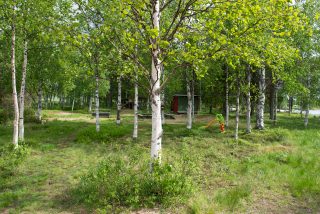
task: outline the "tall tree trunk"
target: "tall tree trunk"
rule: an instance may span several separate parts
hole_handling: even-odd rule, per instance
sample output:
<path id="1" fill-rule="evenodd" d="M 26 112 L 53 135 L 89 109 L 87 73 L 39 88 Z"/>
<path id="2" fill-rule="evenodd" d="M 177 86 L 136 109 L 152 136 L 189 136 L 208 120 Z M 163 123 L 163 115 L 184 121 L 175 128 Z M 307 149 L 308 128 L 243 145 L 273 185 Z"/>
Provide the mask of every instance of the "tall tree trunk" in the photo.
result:
<path id="1" fill-rule="evenodd" d="M 22 79 L 21 83 L 20 100 L 20 110 L 19 115 L 20 119 L 19 120 L 19 140 L 23 141 L 24 139 L 24 111 L 25 95 L 26 81 L 27 63 L 28 44 L 27 40 L 25 40 L 24 43 L 24 56 L 22 70 Z"/>
<path id="2" fill-rule="evenodd" d="M 85 96 L 81 95 L 80 100 L 80 105 L 81 109 L 83 109 L 84 101 L 84 97 Z"/>
<path id="3" fill-rule="evenodd" d="M 53 99 L 54 95 L 52 94 L 51 93 L 49 100 L 49 106 L 52 110 L 53 106 Z"/>
<path id="4" fill-rule="evenodd" d="M 191 88 L 192 104 L 192 120 L 194 120 L 195 116 L 195 105 L 194 107 L 195 102 L 194 98 L 195 94 L 194 92 L 195 90 L 195 86 L 194 88 L 195 82 L 195 74 L 194 69 L 192 74 L 194 75 L 192 77 Z"/>
<path id="5" fill-rule="evenodd" d="M 275 125 L 277 121 L 277 117 L 278 101 L 278 83 L 275 88 L 274 95 L 274 115 L 273 113 L 274 119 L 273 117 L 274 125 Z"/>
<path id="6" fill-rule="evenodd" d="M 117 115 L 116 124 L 119 125 L 120 125 L 121 121 L 120 114 L 122 106 L 122 100 L 121 96 L 122 90 L 122 86 L 121 75 L 118 79 L 118 94 L 117 109 Z"/>
<path id="7" fill-rule="evenodd" d="M 165 92 L 166 91 L 162 90 L 161 97 L 161 104 L 162 102 L 161 109 L 161 114 L 162 124 L 165 124 Z M 163 65 L 162 68 L 162 82 L 164 82 L 165 78 L 165 72 L 163 68 Z"/>
<path id="8" fill-rule="evenodd" d="M 258 71 L 259 73 L 259 91 L 257 109 L 257 115 L 256 128 L 261 130 L 264 129 L 264 116 L 265 98 L 265 67 L 263 67 Z"/>
<path id="9" fill-rule="evenodd" d="M 16 85 L 16 77 L 15 58 L 15 51 L 16 35 L 16 31 L 15 20 L 13 20 L 12 27 L 11 55 L 11 64 L 12 82 L 13 96 L 14 112 L 13 131 L 13 143 L 15 148 L 19 147 L 18 146 L 18 142 L 19 116 L 19 112 L 18 99 Z M 14 14 L 15 13 L 15 9 L 13 9 Z"/>
<path id="10" fill-rule="evenodd" d="M 239 74 L 237 74 L 237 80 L 236 78 L 237 83 L 237 87 L 236 104 L 236 113 L 235 130 L 235 140 L 238 140 L 239 124 L 240 108 L 240 85 Z"/>
<path id="11" fill-rule="evenodd" d="M 40 123 L 42 119 L 42 84 L 43 83 L 39 82 L 38 89 L 38 99 L 37 118 L 37 119 Z"/>
<path id="12" fill-rule="evenodd" d="M 92 110 L 92 96 L 90 94 L 89 101 L 89 107 L 88 111 L 91 112 Z"/>
<path id="13" fill-rule="evenodd" d="M 74 110 L 75 100 L 75 96 L 74 94 L 72 101 L 72 113 Z"/>
<path id="14" fill-rule="evenodd" d="M 135 91 L 134 98 L 134 126 L 133 135 L 133 139 L 137 139 L 138 137 L 138 75 L 136 75 L 134 86 Z"/>
<path id="15" fill-rule="evenodd" d="M 99 132 L 100 130 L 100 122 L 99 107 L 100 109 L 99 100 L 99 74 L 98 63 L 98 59 L 97 57 L 99 56 L 95 56 L 95 78 L 96 82 L 95 97 L 95 105 L 96 121 L 96 131 Z"/>
<path id="16" fill-rule="evenodd" d="M 289 104 L 288 102 L 289 108 L 289 115 L 291 115 L 293 108 L 293 97 L 291 96 L 289 96 L 289 101 L 288 99 Z"/>
<path id="17" fill-rule="evenodd" d="M 309 120 L 309 116 L 310 100 L 310 95 L 309 93 L 307 98 L 306 105 L 306 109 L 304 122 L 304 126 L 307 127 L 308 125 Z M 311 78 L 310 74 L 308 74 L 307 81 L 307 88 L 310 89 L 311 83 Z"/>
<path id="18" fill-rule="evenodd" d="M 229 125 L 229 75 L 228 66 L 226 66 L 225 71 L 226 78 L 225 81 L 225 126 L 228 127 Z"/>
<path id="19" fill-rule="evenodd" d="M 190 88 L 191 83 L 190 78 L 189 80 L 188 75 L 186 71 L 186 76 L 187 96 L 188 103 L 187 108 L 187 129 L 192 129 L 192 99 L 191 86 Z"/>
<path id="20" fill-rule="evenodd" d="M 271 84 L 270 99 L 270 110 L 269 110 L 270 112 L 269 119 L 273 121 L 274 119 L 274 110 L 275 106 L 274 108 L 275 102 L 275 84 L 273 83 Z"/>
<path id="21" fill-rule="evenodd" d="M 160 85 L 161 71 L 160 50 L 158 42 L 160 35 L 159 36 L 160 28 L 160 0 L 153 0 L 152 3 L 152 13 L 153 29 L 157 30 L 158 34 L 156 38 L 150 38 L 152 49 L 152 53 L 151 78 L 150 83 L 151 89 L 152 121 L 152 125 L 151 148 L 151 158 L 156 161 L 161 162 L 161 158 L 162 138 L 163 133 L 161 117 L 161 95 L 160 97 L 161 89 Z"/>
<path id="22" fill-rule="evenodd" d="M 248 65 L 247 74 L 247 88 L 246 105 L 246 133 L 251 133 L 251 71 L 249 66 Z"/>

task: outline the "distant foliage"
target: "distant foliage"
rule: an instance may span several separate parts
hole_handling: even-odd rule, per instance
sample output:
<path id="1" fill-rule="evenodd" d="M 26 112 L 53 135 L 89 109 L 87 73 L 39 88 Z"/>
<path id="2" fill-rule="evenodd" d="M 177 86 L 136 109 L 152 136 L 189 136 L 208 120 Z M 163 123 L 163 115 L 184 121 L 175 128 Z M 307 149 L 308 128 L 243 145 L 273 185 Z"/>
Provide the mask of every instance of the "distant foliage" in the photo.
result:
<path id="1" fill-rule="evenodd" d="M 194 187 L 188 172 L 185 168 L 178 164 L 174 166 L 167 163 L 160 165 L 155 163 L 152 174 L 150 168 L 149 161 L 140 161 L 137 159 L 122 159 L 118 157 L 109 157 L 98 165 L 97 169 L 93 170 L 81 179 L 80 183 L 74 194 L 78 201 L 87 204 L 89 207 L 109 209 L 116 207 L 129 207 L 136 208 L 143 207 L 166 206 L 185 201 L 192 192 Z"/>

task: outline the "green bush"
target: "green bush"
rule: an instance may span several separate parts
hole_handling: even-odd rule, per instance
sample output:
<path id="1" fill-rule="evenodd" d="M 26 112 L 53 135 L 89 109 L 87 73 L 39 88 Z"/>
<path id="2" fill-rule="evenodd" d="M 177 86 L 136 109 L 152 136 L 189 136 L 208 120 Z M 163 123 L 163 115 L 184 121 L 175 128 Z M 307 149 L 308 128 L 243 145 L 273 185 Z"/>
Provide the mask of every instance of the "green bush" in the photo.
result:
<path id="1" fill-rule="evenodd" d="M 91 171 L 86 176 L 82 177 L 79 185 L 74 194 L 78 202 L 84 203 L 90 207 L 109 209 L 120 207 L 129 207 L 136 208 L 143 207 L 166 206 L 185 201 L 192 191 L 193 187 L 190 177 L 182 167 L 170 165 L 166 163 L 160 165 L 155 163 L 151 174 L 148 161 L 139 161 L 136 159 L 127 160 L 116 157 L 110 157 L 98 165 L 97 169 Z"/>
<path id="2" fill-rule="evenodd" d="M 15 150 L 13 145 L 11 145 L 0 147 L 0 190 L 2 189 L 5 184 L 5 180 L 11 176 L 13 176 L 16 168 L 23 160 L 27 154 L 28 152 L 28 148 L 24 145 L 22 144 L 17 148 Z"/>
<path id="3" fill-rule="evenodd" d="M 26 108 L 24 112 L 24 121 L 27 122 L 39 122 L 37 118 L 36 119 L 36 114 L 34 109 L 32 108 Z"/>
<path id="4" fill-rule="evenodd" d="M 0 124 L 5 124 L 9 121 L 12 116 L 12 113 L 5 109 L 0 109 Z"/>

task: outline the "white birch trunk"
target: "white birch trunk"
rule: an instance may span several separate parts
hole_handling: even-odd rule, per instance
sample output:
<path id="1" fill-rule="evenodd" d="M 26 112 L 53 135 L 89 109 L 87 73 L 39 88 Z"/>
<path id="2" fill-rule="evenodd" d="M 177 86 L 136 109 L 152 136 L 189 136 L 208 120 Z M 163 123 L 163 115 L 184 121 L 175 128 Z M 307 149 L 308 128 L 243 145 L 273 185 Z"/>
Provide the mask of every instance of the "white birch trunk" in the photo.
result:
<path id="1" fill-rule="evenodd" d="M 82 110 L 84 103 L 84 96 L 81 96 L 80 99 L 80 106 Z"/>
<path id="2" fill-rule="evenodd" d="M 24 56 L 22 70 L 22 79 L 21 84 L 20 99 L 20 103 L 19 122 L 19 140 L 23 141 L 24 139 L 24 110 L 25 96 L 26 80 L 27 64 L 27 60 L 28 44 L 26 40 L 25 39 L 24 46 Z"/>
<path id="3" fill-rule="evenodd" d="M 164 126 L 165 122 L 165 111 L 164 107 L 165 99 L 165 91 L 163 90 L 161 94 L 161 103 L 162 101 L 161 111 L 162 123 Z M 165 78 L 165 73 L 162 65 L 162 77 L 163 83 Z"/>
<path id="4" fill-rule="evenodd" d="M 309 118 L 309 103 L 307 103 L 306 108 L 305 116 L 304 121 L 304 126 L 307 127 L 308 126 Z"/>
<path id="5" fill-rule="evenodd" d="M 89 99 L 89 109 L 88 109 L 90 113 L 92 110 L 92 96 L 90 96 Z"/>
<path id="6" fill-rule="evenodd" d="M 16 30 L 15 23 L 13 23 L 12 26 L 12 38 L 11 49 L 11 64 L 12 82 L 13 96 L 14 112 L 13 131 L 13 143 L 15 148 L 19 147 L 18 146 L 18 142 L 19 116 L 19 112 L 18 99 L 16 85 L 16 77 L 15 58 L 15 54 L 16 34 Z M 15 9 L 13 9 L 13 10 L 15 14 Z"/>
<path id="7" fill-rule="evenodd" d="M 274 97 L 275 95 L 274 100 L 274 125 L 276 124 L 277 120 L 277 114 L 278 100 L 278 85 L 277 83 L 275 90 Z"/>
<path id="8" fill-rule="evenodd" d="M 37 119 L 40 123 L 42 119 L 42 85 L 43 84 L 39 83 L 38 90 L 38 99 L 37 114 Z"/>
<path id="9" fill-rule="evenodd" d="M 136 74 L 136 77 L 134 85 L 135 92 L 134 97 L 134 126 L 133 135 L 133 139 L 137 139 L 138 137 L 138 77 Z"/>
<path id="10" fill-rule="evenodd" d="M 96 84 L 95 97 L 95 101 L 96 107 L 95 105 L 96 121 L 96 131 L 99 132 L 100 130 L 100 124 L 99 109 L 99 77 L 97 73 L 96 75 Z"/>
<path id="11" fill-rule="evenodd" d="M 75 99 L 75 97 L 73 97 L 72 104 L 72 113 L 74 111 Z"/>
<path id="12" fill-rule="evenodd" d="M 195 104 L 194 95 L 195 95 L 194 92 L 195 79 L 195 75 L 193 70 L 193 75 L 192 79 L 191 88 L 192 89 L 191 92 L 192 100 L 191 104 L 192 108 L 192 120 L 194 120 L 195 116 L 195 111 L 194 102 Z"/>
<path id="13" fill-rule="evenodd" d="M 265 67 L 261 67 L 263 68 L 259 69 L 259 92 L 257 108 L 257 115 L 256 128 L 261 130 L 264 129 L 264 116 L 265 98 Z"/>
<path id="14" fill-rule="evenodd" d="M 246 110 L 247 108 L 246 115 L 246 133 L 251 133 L 251 95 L 250 91 L 251 85 L 251 73 L 250 68 L 248 68 L 247 75 L 247 91 L 248 89 L 247 93 L 246 106 L 247 104 Z"/>
<path id="15" fill-rule="evenodd" d="M 192 96 L 191 91 L 190 82 L 186 73 L 186 77 L 187 95 L 188 104 L 187 109 L 187 129 L 192 129 Z"/>
<path id="16" fill-rule="evenodd" d="M 95 70 L 96 70 L 95 73 L 96 82 L 95 97 L 95 105 L 96 121 L 96 131 L 99 132 L 100 130 L 100 122 L 99 107 L 100 107 L 99 104 L 99 76 L 98 69 L 96 66 Z M 96 64 L 97 67 L 98 65 Z"/>
<path id="17" fill-rule="evenodd" d="M 307 127 L 308 125 L 309 119 L 309 115 L 310 103 L 309 105 L 310 99 L 310 95 L 309 93 L 306 104 L 306 109 L 304 121 L 304 126 Z M 310 89 L 311 82 L 311 78 L 309 73 L 307 79 L 307 88 Z"/>
<path id="18" fill-rule="evenodd" d="M 229 125 L 229 73 L 228 68 L 227 66 L 225 71 L 226 73 L 225 88 L 226 91 L 224 92 L 226 93 L 225 96 L 225 110 L 226 114 L 225 119 L 225 126 L 228 127 Z"/>
<path id="19" fill-rule="evenodd" d="M 151 96 L 152 118 L 152 125 L 151 148 L 151 157 L 153 161 L 157 161 L 161 164 L 161 147 L 163 131 L 162 129 L 161 110 L 161 94 L 160 96 L 161 90 L 160 86 L 161 70 L 161 64 L 159 56 L 160 54 L 160 50 L 158 42 L 159 38 L 160 26 L 160 2 L 161 1 L 157 0 L 152 1 L 153 6 L 152 11 L 152 17 L 153 25 L 154 29 L 156 29 L 158 33 L 157 38 L 150 40 L 152 47 L 152 56 L 151 75 L 151 79 L 150 83 L 151 89 Z"/>
<path id="20" fill-rule="evenodd" d="M 122 102 L 120 101 L 122 101 L 121 94 L 122 90 L 122 86 L 121 75 L 118 79 L 118 94 L 117 109 L 117 115 L 116 124 L 119 125 L 121 124 L 121 121 L 120 114 L 122 106 Z"/>
<path id="21" fill-rule="evenodd" d="M 236 103 L 236 114 L 235 129 L 235 140 L 238 140 L 239 124 L 239 120 L 240 104 L 240 85 L 239 78 L 237 75 L 237 88 Z"/>

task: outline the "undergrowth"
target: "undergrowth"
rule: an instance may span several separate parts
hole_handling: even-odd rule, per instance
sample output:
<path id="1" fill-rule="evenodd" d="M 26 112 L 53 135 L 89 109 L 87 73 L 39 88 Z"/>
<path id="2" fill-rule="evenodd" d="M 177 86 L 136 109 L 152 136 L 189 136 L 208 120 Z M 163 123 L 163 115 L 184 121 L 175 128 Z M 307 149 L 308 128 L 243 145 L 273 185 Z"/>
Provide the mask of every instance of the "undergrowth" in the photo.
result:
<path id="1" fill-rule="evenodd" d="M 151 173 L 149 161 L 136 158 L 121 158 L 117 156 L 110 156 L 99 164 L 97 168 L 91 171 L 86 175 L 82 177 L 78 187 L 72 192 L 77 201 L 83 203 L 92 208 L 98 207 L 107 211 L 118 209 L 122 207 L 132 208 L 151 207 L 167 207 L 179 203 L 185 202 L 194 190 L 195 186 L 191 179 L 192 169 L 184 167 L 179 162 L 172 165 L 168 163 L 159 164 L 155 163 Z"/>

